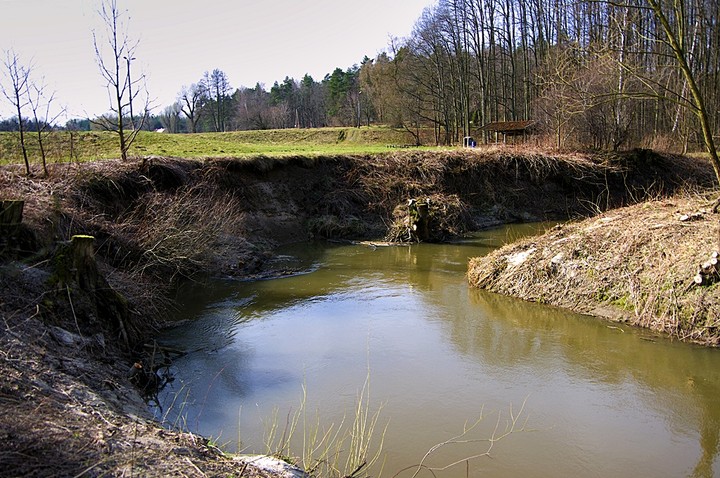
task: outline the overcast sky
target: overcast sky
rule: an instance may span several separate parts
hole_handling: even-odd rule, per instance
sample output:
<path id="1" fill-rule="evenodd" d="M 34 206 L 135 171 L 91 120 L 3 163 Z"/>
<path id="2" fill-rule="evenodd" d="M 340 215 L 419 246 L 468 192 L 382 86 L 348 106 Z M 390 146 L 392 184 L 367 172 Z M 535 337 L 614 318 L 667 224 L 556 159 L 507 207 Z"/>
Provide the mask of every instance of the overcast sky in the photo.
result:
<path id="1" fill-rule="evenodd" d="M 217 68 L 225 72 L 232 87 L 252 87 L 260 81 L 268 90 L 276 80 L 280 82 L 287 76 L 300 79 L 308 72 L 317 82 L 337 67 L 344 69 L 359 63 L 365 55 L 372 57 L 388 47 L 390 37 L 407 37 L 422 12 L 434 0 L 118 0 L 120 8 L 128 10 L 130 17 L 130 36 L 140 41 L 131 70 L 146 73 L 149 92 L 159 110 L 173 102 L 181 87 L 198 81 L 205 72 Z M 44 77 L 49 92 L 56 91 L 56 104 L 67 106 L 69 117 L 95 116 L 109 110 L 107 93 L 96 63 L 91 31 L 103 32 L 97 13 L 100 0 L 0 0 L 0 48 L 4 62 L 6 50 L 13 49 L 25 64 L 33 63 L 36 82 Z M 0 118 L 6 118 L 12 115 L 4 97 L 0 97 Z"/>

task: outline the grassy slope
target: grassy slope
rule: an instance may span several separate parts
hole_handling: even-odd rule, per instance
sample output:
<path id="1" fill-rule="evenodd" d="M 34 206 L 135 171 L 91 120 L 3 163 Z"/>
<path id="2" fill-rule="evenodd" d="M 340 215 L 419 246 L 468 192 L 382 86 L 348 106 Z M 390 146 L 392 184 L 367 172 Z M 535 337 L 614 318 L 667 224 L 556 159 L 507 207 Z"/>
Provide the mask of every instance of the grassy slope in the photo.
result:
<path id="1" fill-rule="evenodd" d="M 587 314 L 607 317 L 665 333 L 682 340 L 715 346 L 720 345 L 720 282 L 699 286 L 693 283 L 698 266 L 709 259 L 713 251 L 720 251 L 719 220 L 708 208 L 711 196 L 681 196 L 674 198 L 647 202 L 606 212 L 596 217 L 558 227 L 541 236 L 510 244 L 485 257 L 472 259 L 468 274 L 471 285 L 528 300 L 551 304 Z"/>
<path id="2" fill-rule="evenodd" d="M 279 156 L 298 154 L 310 155 L 317 154 L 361 154 L 383 152 L 414 143 L 411 135 L 401 130 L 374 126 L 373 127 L 351 128 L 286 129 L 282 130 L 244 131 L 221 133 L 173 134 L 150 132 L 141 132 L 130 150 L 130 156 L 169 156 L 189 158 L 228 157 L 243 157 L 257 155 Z M 108 132 L 74 132 L 53 132 L 44 140 L 49 162 L 83 161 L 119 157 L 116 134 Z M 0 164 L 16 163 L 22 161 L 16 133 L 0 133 Z M 40 155 L 36 136 L 28 135 L 27 145 L 31 162 L 40 162 Z"/>

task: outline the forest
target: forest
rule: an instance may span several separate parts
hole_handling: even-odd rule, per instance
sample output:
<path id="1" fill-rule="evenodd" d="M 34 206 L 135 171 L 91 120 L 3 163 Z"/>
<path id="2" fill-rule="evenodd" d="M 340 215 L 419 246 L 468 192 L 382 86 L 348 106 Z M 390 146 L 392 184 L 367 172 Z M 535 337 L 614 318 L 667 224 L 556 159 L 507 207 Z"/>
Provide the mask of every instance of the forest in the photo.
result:
<path id="1" fill-rule="evenodd" d="M 720 123 L 720 33 L 718 0 L 630 0 L 626 2 L 583 0 L 440 0 L 425 10 L 408 37 L 392 40 L 385 51 L 346 69 L 338 67 L 319 81 L 307 75 L 300 79 L 287 77 L 268 88 L 259 83 L 253 87 L 232 88 L 230 79 L 219 67 L 179 90 L 176 103 L 156 109 L 142 124 L 142 128 L 173 133 L 385 124 L 413 133 L 419 145 L 421 130 L 433 132 L 434 144 L 459 144 L 466 135 L 480 136 L 482 126 L 497 121 L 532 120 L 538 140 L 555 147 L 579 147 L 614 150 L 638 146 L 687 151 L 707 148 Z M 75 119 L 65 126 L 74 129 L 98 128 L 103 122 Z M 17 117 L 0 121 L 0 131 L 17 129 Z"/>
<path id="2" fill-rule="evenodd" d="M 177 104 L 167 107 L 159 116 L 166 130 L 210 131 L 383 123 L 413 131 L 432 126 L 437 144 L 454 144 L 492 121 L 534 120 L 547 140 L 557 146 L 614 149 L 640 145 L 661 148 L 680 144 L 684 150 L 704 147 L 693 86 L 709 112 L 708 120 L 715 135 L 720 121 L 720 29 L 718 0 L 687 0 L 672 3 L 635 0 L 625 3 L 564 0 L 442 0 L 424 11 L 410 37 L 392 42 L 387 51 L 344 70 L 338 68 L 318 83 L 307 75 L 299 81 L 289 77 L 265 91 L 261 85 L 231 91 L 221 70 L 216 70 L 181 92 Z M 674 48 L 682 54 L 696 85 L 690 85 Z M 671 32 L 678 43 L 674 46 L 667 33 Z M 662 19 L 667 20 L 669 31 L 664 30 Z"/>

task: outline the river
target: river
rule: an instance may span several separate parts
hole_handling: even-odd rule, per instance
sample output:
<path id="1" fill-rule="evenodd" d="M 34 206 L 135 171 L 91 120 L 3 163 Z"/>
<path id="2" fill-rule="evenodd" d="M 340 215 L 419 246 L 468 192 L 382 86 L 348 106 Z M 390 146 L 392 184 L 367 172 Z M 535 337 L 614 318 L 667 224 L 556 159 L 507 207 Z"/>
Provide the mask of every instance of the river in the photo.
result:
<path id="1" fill-rule="evenodd" d="M 305 273 L 255 282 L 219 281 L 184 289 L 177 319 L 189 319 L 161 334 L 163 344 L 189 351 L 170 367 L 174 378 L 160 393 L 156 416 L 167 424 L 209 436 L 229 452 L 267 452 L 264 438 L 275 423 L 275 449 L 295 416 L 299 417 L 288 454 L 298 455 L 316 422 L 325 430 L 351 425 L 359 395 L 370 419 L 378 412 L 371 452 L 382 442 L 381 457 L 371 470 L 371 476 L 412 476 L 421 462 L 424 466 L 418 476 L 459 477 L 474 476 L 513 477 L 603 476 L 636 477 L 720 476 L 720 351 L 676 343 L 641 330 L 468 288 L 464 275 L 468 258 L 485 254 L 506 242 L 537 231 L 544 225 L 515 225 L 482 232 L 457 244 L 424 244 L 394 247 L 317 243 L 297 245 L 284 249 L 276 261 Z M 427 455 L 431 447 L 452 440 Z M 477 424 L 463 436 L 464 428 Z"/>

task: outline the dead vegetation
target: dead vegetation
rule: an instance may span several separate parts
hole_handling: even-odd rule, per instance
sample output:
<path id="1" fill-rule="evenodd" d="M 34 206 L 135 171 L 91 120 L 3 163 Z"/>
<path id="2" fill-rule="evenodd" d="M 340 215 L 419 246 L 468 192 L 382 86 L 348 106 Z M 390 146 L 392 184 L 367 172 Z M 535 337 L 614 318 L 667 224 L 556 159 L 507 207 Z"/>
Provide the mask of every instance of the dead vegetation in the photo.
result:
<path id="1" fill-rule="evenodd" d="M 589 314 L 602 316 L 665 333 L 680 340 L 715 346 L 720 344 L 720 283 L 697 284 L 694 280 L 700 266 L 720 250 L 720 220 L 709 211 L 710 195 L 684 195 L 613 210 L 583 221 L 559 226 L 543 235 L 511 244 L 485 257 L 472 260 L 469 266 L 469 281 L 474 286 L 532 301 L 550 304 Z"/>
<path id="2" fill-rule="evenodd" d="M 97 329 L 97 322 L 109 319 L 92 306 L 94 297 L 80 281 L 67 277 L 61 279 L 65 287 L 60 287 L 49 261 L 30 264 L 9 260 L 0 264 L 0 408 L 0 435 L 3 445 L 0 455 L 0 477 L 88 476 L 163 476 L 261 476 L 260 472 L 230 459 L 211 446 L 206 439 L 183 431 L 165 429 L 152 420 L 138 392 L 129 385 L 126 345 L 113 333 L 113 323 Z"/>
<path id="3" fill-rule="evenodd" d="M 78 164 L 51 165 L 48 178 L 27 177 L 15 166 L 0 167 L 0 189 L 5 199 L 25 200 L 23 223 L 11 241 L 0 242 L 0 371 L 6 379 L 0 385 L 0 402 L 5 412 L 0 419 L 0 436 L 7 445 L 0 455 L 1 476 L 128 476 L 196 476 L 252 473 L 221 457 L 199 437 L 166 430 L 142 418 L 142 405 L 126 374 L 169 309 L 168 294 L 175 281 L 218 275 L 245 278 L 276 274 L 265 265 L 274 245 L 317 237 L 378 239 L 389 232 L 392 240 L 402 240 L 407 229 L 404 207 L 409 199 L 430 199 L 431 240 L 440 240 L 500 222 L 576 217 L 712 183 L 712 173 L 703 161 L 639 151 L 607 156 L 572 153 L 547 155 L 539 152 L 502 149 L 492 150 L 433 152 L 404 151 L 378 156 L 188 160 L 152 157 L 142 170 L 137 164 L 112 161 Z M 657 244 L 643 253 L 656 255 L 641 271 L 611 253 L 634 244 L 629 237 L 616 238 L 613 243 L 580 243 L 544 268 L 526 269 L 522 285 L 562 275 L 564 290 L 578 289 L 574 296 L 553 290 L 559 305 L 575 307 L 567 301 L 581 293 L 640 310 L 660 310 L 661 304 L 672 303 L 709 253 L 704 232 L 698 230 L 691 274 L 673 274 L 676 237 L 656 234 L 707 225 L 709 215 L 699 220 L 677 223 L 669 217 L 650 221 L 664 226 L 652 230 Z M 90 294 L 70 283 L 62 290 L 53 279 L 59 246 L 77 233 L 94 236 L 97 268 L 107 285 Z M 678 327 L 676 335 L 712 343 L 717 320 L 717 286 L 688 289 L 692 307 L 670 308 L 667 314 L 680 324 L 695 322 L 694 328 Z M 602 287 L 581 283 L 573 271 L 606 250 L 595 273 Z M 109 320 L 96 296 L 107 294 L 127 312 L 120 324 Z M 482 266 L 484 281 L 499 278 L 506 271 Z M 598 224 L 616 224 L 606 218 L 634 214 L 622 209 L 600 217 Z M 637 248 L 653 241 L 639 229 Z M 672 210 L 697 210 L 674 199 Z M 533 299 L 553 303 L 548 292 Z M 519 282 L 506 292 L 522 294 Z M 658 327 L 647 313 L 648 326 Z M 618 232 L 630 233 L 624 225 Z"/>
<path id="4" fill-rule="evenodd" d="M 407 205 L 409 200 L 424 201 L 431 198 L 432 240 L 444 240 L 462 233 L 501 223 L 534 221 L 589 216 L 609 209 L 669 195 L 681 190 L 712 186 L 714 177 L 709 167 L 701 161 L 680 156 L 662 155 L 644 149 L 620 153 L 591 154 L 574 152 L 549 154 L 538 150 L 506 148 L 451 151 L 442 155 L 417 152 L 372 158 L 350 170 L 351 180 L 360 183 L 371 207 L 387 215 L 387 211 L 393 211 L 387 239 L 395 241 L 414 241 L 407 227 L 412 222 Z"/>

